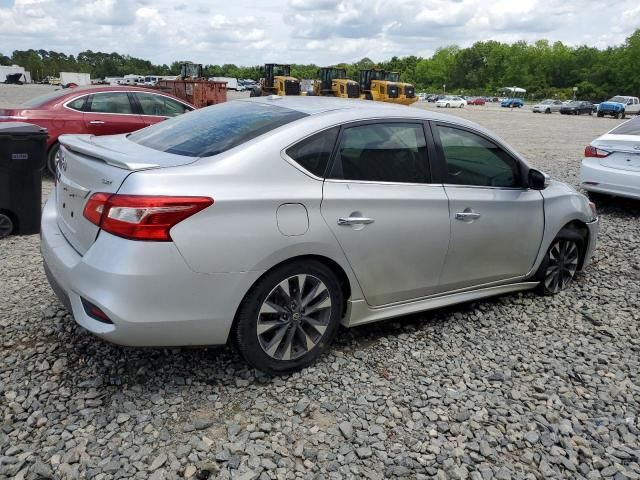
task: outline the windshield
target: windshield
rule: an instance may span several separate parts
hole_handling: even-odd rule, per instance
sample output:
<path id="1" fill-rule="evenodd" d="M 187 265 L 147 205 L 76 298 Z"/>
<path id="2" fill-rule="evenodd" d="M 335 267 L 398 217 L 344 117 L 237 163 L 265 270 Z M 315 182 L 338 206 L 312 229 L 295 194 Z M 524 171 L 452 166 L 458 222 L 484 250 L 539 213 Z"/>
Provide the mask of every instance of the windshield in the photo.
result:
<path id="1" fill-rule="evenodd" d="M 619 135 L 635 135 L 640 136 L 640 117 L 623 123 L 619 126 L 611 131 L 610 134 Z"/>
<path id="2" fill-rule="evenodd" d="M 626 99 L 624 97 L 618 96 L 616 96 L 607 101 L 611 102 L 626 103 Z"/>
<path id="3" fill-rule="evenodd" d="M 63 96 L 69 93 L 69 89 L 65 90 L 61 89 L 38 96 L 28 100 L 19 105 L 26 108 L 32 108 L 39 107 L 50 101 Z"/>
<path id="4" fill-rule="evenodd" d="M 206 157 L 221 153 L 279 127 L 304 117 L 308 115 L 298 111 L 276 106 L 243 101 L 238 101 L 219 104 L 173 118 L 129 135 L 128 139 L 141 145 L 164 152 L 193 157 Z"/>

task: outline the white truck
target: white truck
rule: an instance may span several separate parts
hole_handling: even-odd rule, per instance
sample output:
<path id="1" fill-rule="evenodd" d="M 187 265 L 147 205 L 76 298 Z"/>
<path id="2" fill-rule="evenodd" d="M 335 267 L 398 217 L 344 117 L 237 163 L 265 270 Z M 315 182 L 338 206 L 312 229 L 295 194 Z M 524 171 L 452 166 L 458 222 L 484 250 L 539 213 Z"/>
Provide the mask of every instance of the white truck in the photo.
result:
<path id="1" fill-rule="evenodd" d="M 74 84 L 78 86 L 91 85 L 90 73 L 65 72 L 60 72 L 60 84 L 65 86 L 69 84 Z"/>
<path id="2" fill-rule="evenodd" d="M 624 96 L 615 96 L 607 101 L 599 104 L 597 110 L 597 116 L 602 117 L 608 115 L 618 118 L 625 118 L 625 115 L 635 114 L 636 115 L 640 114 L 640 101 L 638 97 Z"/>
<path id="3" fill-rule="evenodd" d="M 237 78 L 231 77 L 210 77 L 208 81 L 226 82 L 227 84 L 226 88 L 229 90 L 244 91 L 245 87 L 239 84 Z"/>

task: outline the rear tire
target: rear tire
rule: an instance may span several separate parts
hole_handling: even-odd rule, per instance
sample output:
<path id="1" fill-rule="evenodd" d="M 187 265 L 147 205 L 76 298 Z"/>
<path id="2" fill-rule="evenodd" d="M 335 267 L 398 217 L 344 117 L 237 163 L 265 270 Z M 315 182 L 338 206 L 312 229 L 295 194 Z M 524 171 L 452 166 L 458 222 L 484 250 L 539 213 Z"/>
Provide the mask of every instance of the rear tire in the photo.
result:
<path id="1" fill-rule="evenodd" d="M 7 215 L 3 213 L 0 213 L 0 239 L 4 238 L 8 236 L 12 233 L 14 229 L 14 225 L 12 219 Z"/>
<path id="2" fill-rule="evenodd" d="M 312 260 L 288 263 L 275 268 L 260 279 L 246 295 L 238 311 L 233 338 L 240 353 L 251 366 L 274 375 L 291 373 L 311 364 L 328 349 L 337 331 L 343 312 L 344 299 L 340 284 L 334 273 L 322 263 Z"/>
<path id="3" fill-rule="evenodd" d="M 60 148 L 60 143 L 55 143 L 49 150 L 47 157 L 47 169 L 50 174 L 55 178 L 57 163 L 58 163 Z"/>
<path id="4" fill-rule="evenodd" d="M 584 250 L 584 239 L 582 235 L 572 228 L 563 228 L 558 234 L 551 244 L 534 278 L 540 282 L 537 288 L 538 292 L 543 295 L 554 295 L 567 288 L 572 282 L 577 272 Z"/>

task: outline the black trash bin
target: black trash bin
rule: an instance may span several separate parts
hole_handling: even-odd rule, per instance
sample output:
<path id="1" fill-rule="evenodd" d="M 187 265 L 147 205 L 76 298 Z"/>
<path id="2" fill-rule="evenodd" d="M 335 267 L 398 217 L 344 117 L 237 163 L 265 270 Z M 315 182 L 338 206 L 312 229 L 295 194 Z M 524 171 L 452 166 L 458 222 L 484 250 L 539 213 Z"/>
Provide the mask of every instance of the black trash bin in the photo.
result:
<path id="1" fill-rule="evenodd" d="M 13 234 L 26 235 L 40 233 L 42 175 L 42 170 L 46 162 L 46 148 L 47 130 L 38 126 L 22 122 L 0 122 L 0 238 Z"/>

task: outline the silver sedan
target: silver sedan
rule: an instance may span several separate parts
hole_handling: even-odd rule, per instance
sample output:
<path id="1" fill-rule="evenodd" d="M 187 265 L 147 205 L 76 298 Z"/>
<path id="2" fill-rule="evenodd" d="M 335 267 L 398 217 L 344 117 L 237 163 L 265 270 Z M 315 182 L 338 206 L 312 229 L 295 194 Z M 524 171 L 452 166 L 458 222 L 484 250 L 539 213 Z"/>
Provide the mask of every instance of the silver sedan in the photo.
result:
<path id="1" fill-rule="evenodd" d="M 107 340 L 124 345 L 151 346 L 208 345 L 234 342 L 251 366 L 273 373 L 290 372 L 310 364 L 327 349 L 341 324 L 349 327 L 490 296 L 532 289 L 545 294 L 559 293 L 588 263 L 596 242 L 598 220 L 593 204 L 565 183 L 550 180 L 492 133 L 469 121 L 412 108 L 355 100 L 275 96 L 229 102 L 199 110 L 125 136 L 63 136 L 56 188 L 46 204 L 42 221 L 42 255 L 51 286 L 82 327 Z"/>

